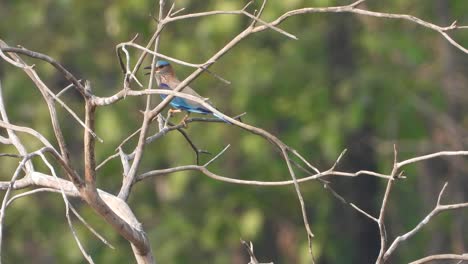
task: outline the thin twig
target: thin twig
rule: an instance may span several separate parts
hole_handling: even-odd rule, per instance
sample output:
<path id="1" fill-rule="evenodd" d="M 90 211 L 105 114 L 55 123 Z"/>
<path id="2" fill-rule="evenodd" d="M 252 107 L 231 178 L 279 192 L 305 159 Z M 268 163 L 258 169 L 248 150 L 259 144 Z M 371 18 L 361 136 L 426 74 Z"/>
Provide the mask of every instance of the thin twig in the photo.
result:
<path id="1" fill-rule="evenodd" d="M 227 145 L 227 146 L 214 157 L 206 163 L 202 166 L 204 167 L 207 167 L 208 166 L 224 153 L 230 146 L 230 144 Z"/>
<path id="2" fill-rule="evenodd" d="M 350 203 L 351 206 L 359 212 L 361 213 L 370 219 L 376 222 L 377 223 L 378 223 L 378 219 L 374 217 L 368 213 L 361 209 L 359 207 L 352 203 Z"/>
<path id="3" fill-rule="evenodd" d="M 18 151 L 20 155 L 25 156 L 28 154 L 28 153 L 21 141 L 16 134 L 14 130 L 10 129 L 7 128 L 8 140 L 12 144 L 13 144 Z M 9 119 L 7 114 L 6 109 L 3 98 L 2 84 L 0 80 L 0 114 L 1 118 L 4 122 L 9 123 Z M 34 171 L 34 167 L 31 161 L 28 161 L 25 166 L 26 170 L 29 172 Z M 0 45 L 3 43 L 0 39 Z"/>
<path id="4" fill-rule="evenodd" d="M 432 218 L 436 216 L 443 211 L 454 210 L 462 208 L 468 208 L 468 202 L 464 203 L 450 204 L 446 205 L 442 205 L 440 202 L 444 192 L 448 184 L 447 181 L 442 188 L 438 196 L 436 205 L 432 211 L 419 223 L 411 230 L 406 233 L 395 238 L 395 239 L 385 253 L 384 257 L 384 261 L 388 259 L 391 255 L 394 252 L 401 242 L 405 241 L 412 237 L 418 232 L 426 225 L 429 223 Z M 418 263 L 423 263 L 421 262 L 415 262 Z"/>
<path id="5" fill-rule="evenodd" d="M 402 161 L 397 163 L 398 168 L 400 168 L 409 164 L 417 162 L 434 158 L 442 156 L 464 156 L 468 155 L 468 151 L 442 151 L 438 152 L 413 158 Z"/>
<path id="6" fill-rule="evenodd" d="M 387 240 L 385 224 L 385 220 L 384 219 L 390 193 L 393 185 L 394 179 L 396 177 L 398 170 L 397 153 L 398 155 L 397 149 L 395 144 L 394 146 L 394 158 L 393 167 L 392 171 L 390 175 L 390 179 L 387 180 L 387 184 L 384 195 L 382 201 L 379 216 L 377 220 L 378 225 L 380 234 L 380 249 L 378 257 L 376 263 L 378 264 L 384 262 L 384 255 L 386 247 Z"/>
<path id="7" fill-rule="evenodd" d="M 257 259 L 254 253 L 253 243 L 251 241 L 247 243 L 247 242 L 241 239 L 241 242 L 242 244 L 246 249 L 249 255 L 250 259 L 248 264 L 273 264 L 272 262 L 266 263 L 260 263 Z"/>
<path id="8" fill-rule="evenodd" d="M 58 71 L 62 73 L 67 80 L 73 83 L 75 87 L 84 97 L 88 97 L 90 96 L 83 85 L 79 82 L 77 78 L 72 74 L 64 67 L 54 59 L 51 57 L 44 54 L 28 50 L 24 48 L 3 47 L 0 49 L 4 52 L 11 52 L 19 54 L 21 54 L 34 58 L 47 62 L 57 69 Z"/>
<path id="9" fill-rule="evenodd" d="M 20 173 L 28 160 L 33 156 L 31 155 L 26 155 L 22 160 L 16 169 L 13 175 L 8 188 L 3 198 L 2 205 L 0 209 L 0 256 L 2 256 L 1 251 L 2 247 L 3 235 L 3 224 L 5 217 L 5 212 L 9 196 L 12 190 L 13 185 L 17 179 L 19 177 Z"/>
<path id="10" fill-rule="evenodd" d="M 58 98 L 63 94 L 69 90 L 69 89 L 74 87 L 74 84 L 72 83 L 70 84 L 64 88 L 59 92 L 56 95 L 57 99 Z M 81 82 L 81 80 L 77 80 L 80 82 Z"/>
<path id="11" fill-rule="evenodd" d="M 431 262 L 437 260 L 458 260 L 462 261 L 457 263 L 461 263 L 466 260 L 468 261 L 468 253 L 464 253 L 466 254 L 459 254 L 461 255 L 455 254 L 441 254 L 428 256 L 423 258 L 409 263 L 410 264 L 421 264 Z"/>
<path id="12" fill-rule="evenodd" d="M 282 148 L 282 153 L 287 165 L 289 172 L 289 173 L 293 180 L 295 190 L 300 203 L 301 210 L 303 218 L 304 225 L 307 231 L 308 245 L 309 252 L 312 257 L 312 263 L 314 263 L 315 262 L 312 248 L 312 239 L 314 238 L 314 234 L 312 232 L 310 227 L 304 200 L 302 196 L 298 182 L 296 178 L 294 170 L 291 165 L 286 148 Z"/>
<path id="13" fill-rule="evenodd" d="M 354 13 L 360 15 L 382 18 L 405 20 L 412 22 L 435 31 L 442 35 L 448 42 L 458 49 L 468 54 L 468 50 L 457 42 L 446 33 L 446 32 L 460 28 L 468 28 L 468 26 L 459 26 L 454 23 L 446 27 L 439 26 L 411 15 L 403 14 L 397 14 L 378 12 L 356 8 L 356 6 L 365 1 L 360 0 L 346 6 L 327 7 L 319 8 L 311 7 L 292 10 L 287 12 L 268 24 L 270 26 L 276 26 L 280 24 L 288 18 L 293 16 L 312 13 Z M 254 32 L 262 31 L 270 27 L 264 25 L 260 25 L 254 28 Z"/>

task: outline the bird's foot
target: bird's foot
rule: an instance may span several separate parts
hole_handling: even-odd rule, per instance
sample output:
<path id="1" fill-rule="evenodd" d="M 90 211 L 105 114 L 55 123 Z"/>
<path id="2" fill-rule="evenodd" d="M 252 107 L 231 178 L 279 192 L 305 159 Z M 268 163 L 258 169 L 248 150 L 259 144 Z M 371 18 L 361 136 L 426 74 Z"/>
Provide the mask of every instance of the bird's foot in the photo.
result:
<path id="1" fill-rule="evenodd" d="M 188 127 L 188 123 L 187 125 L 186 120 L 187 120 L 189 116 L 187 113 L 180 122 L 179 125 L 183 125 L 184 128 L 187 128 Z"/>
<path id="2" fill-rule="evenodd" d="M 179 113 L 182 111 L 179 109 L 174 109 L 170 108 L 167 113 L 167 117 L 165 118 L 164 127 L 167 127 L 169 123 L 170 118 L 172 117 L 174 113 Z"/>
<path id="3" fill-rule="evenodd" d="M 175 113 L 179 113 L 182 111 L 179 109 L 169 109 L 168 114 L 168 115 L 172 116 L 171 115 Z"/>

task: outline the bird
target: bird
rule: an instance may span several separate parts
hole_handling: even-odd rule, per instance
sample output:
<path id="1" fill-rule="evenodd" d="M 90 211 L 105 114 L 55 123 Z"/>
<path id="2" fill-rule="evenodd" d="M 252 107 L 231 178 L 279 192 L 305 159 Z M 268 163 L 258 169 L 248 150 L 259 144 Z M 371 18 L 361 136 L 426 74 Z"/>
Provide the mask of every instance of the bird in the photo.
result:
<path id="1" fill-rule="evenodd" d="M 171 101 L 170 104 L 173 107 L 178 110 L 173 110 L 171 109 L 169 113 L 184 111 L 188 114 L 182 119 L 181 123 L 186 126 L 185 122 L 188 117 L 190 113 L 206 114 L 210 114 L 227 123 L 230 124 L 232 123 L 221 116 L 213 112 L 196 101 L 175 96 Z M 179 85 L 180 81 L 177 77 L 173 68 L 170 63 L 164 60 L 158 60 L 154 67 L 155 75 L 154 75 L 158 83 L 158 87 L 161 89 L 173 90 Z M 189 86 L 185 86 L 181 92 L 190 95 L 197 97 L 203 100 L 207 103 L 212 106 L 216 109 L 212 103 L 208 100 L 202 97 L 195 91 Z M 164 99 L 168 96 L 166 95 L 160 94 L 161 98 Z M 148 66 L 143 69 L 149 69 L 151 72 L 152 66 Z M 146 75 L 150 74 L 149 71 Z"/>

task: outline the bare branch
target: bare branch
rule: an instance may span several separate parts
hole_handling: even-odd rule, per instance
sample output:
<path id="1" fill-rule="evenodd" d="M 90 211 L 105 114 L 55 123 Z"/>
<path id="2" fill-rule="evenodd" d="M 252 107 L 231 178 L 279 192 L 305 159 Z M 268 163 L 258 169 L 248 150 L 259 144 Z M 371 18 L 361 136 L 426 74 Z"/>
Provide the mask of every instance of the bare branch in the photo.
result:
<path id="1" fill-rule="evenodd" d="M 28 196 L 34 194 L 42 192 L 48 192 L 61 193 L 61 190 L 52 188 L 38 188 L 33 190 L 24 192 L 13 196 L 13 197 L 10 198 L 6 204 L 6 207 L 10 206 L 14 201 L 20 198 Z"/>
<path id="2" fill-rule="evenodd" d="M 60 103 L 78 122 L 81 125 L 86 129 L 88 129 L 73 110 L 69 107 L 61 100 L 58 97 L 65 91 L 69 88 L 76 87 L 74 83 L 68 86 L 61 92 L 56 96 L 44 83 L 37 74 L 35 70 L 30 67 L 22 67 L 22 68 L 36 85 L 40 91 L 44 98 L 48 106 L 49 110 L 54 131 L 62 153 L 63 158 L 68 162 L 68 158 L 69 154 L 66 152 L 66 147 L 60 127 L 56 116 L 56 112 L 55 108 L 53 104 L 52 98 L 56 101 Z M 15 53 L 11 53 L 10 56 L 19 62 L 25 64 L 21 57 Z M 7 44 L 0 39 L 0 48 L 9 48 Z M 92 131 L 89 132 L 95 137 L 97 137 L 102 143 L 102 140 Z M 81 84 L 79 80 L 77 82 Z M 49 59 L 53 60 L 52 58 Z"/>
<path id="3" fill-rule="evenodd" d="M 0 157 L 8 157 L 17 158 L 21 158 L 24 156 L 20 155 L 7 153 L 0 153 Z"/>
<path id="4" fill-rule="evenodd" d="M 44 146 L 49 148 L 54 149 L 50 142 L 41 134 L 32 128 L 14 125 L 0 120 L 0 127 L 2 127 L 11 130 L 22 132 L 29 134 L 33 136 L 38 139 L 38 140 L 44 144 Z"/>
<path id="5" fill-rule="evenodd" d="M 57 141 L 59 145 L 62 157 L 67 164 L 69 164 L 69 154 L 63 135 L 62 131 L 60 127 L 55 107 L 54 102 L 51 95 L 53 95 L 52 91 L 47 87 L 37 74 L 35 70 L 31 68 L 22 68 L 35 84 L 41 93 L 48 107 L 52 125 Z M 13 53 L 9 55 L 17 61 L 23 63 L 21 64 L 26 64 L 17 54 Z M 1 47 L 5 45 L 0 44 Z M 56 98 L 60 101 L 62 100 Z"/>
<path id="6" fill-rule="evenodd" d="M 462 46 L 448 35 L 447 32 L 459 28 L 465 28 L 468 26 L 458 26 L 452 22 L 452 25 L 444 27 L 433 24 L 411 15 L 403 14 L 399 14 L 385 13 L 372 11 L 356 8 L 357 5 L 364 1 L 360 0 L 346 6 L 329 7 L 317 8 L 312 7 L 293 10 L 285 13 L 267 25 L 276 26 L 280 24 L 288 18 L 293 16 L 311 13 L 354 13 L 360 15 L 382 18 L 405 20 L 415 23 L 435 31 L 442 35 L 446 39 L 455 47 L 463 52 L 468 54 L 468 50 Z M 268 28 L 266 25 L 261 25 L 254 28 L 254 32 L 262 31 Z"/>
<path id="7" fill-rule="evenodd" d="M 359 207 L 352 203 L 350 203 L 351 206 L 359 212 L 361 213 L 370 219 L 376 222 L 377 224 L 379 221 L 379 220 L 363 210 L 359 208 Z"/>
<path id="8" fill-rule="evenodd" d="M 250 257 L 250 260 L 248 264 L 259 264 L 259 263 L 254 254 L 253 250 L 253 246 L 252 242 L 247 243 L 246 241 L 242 240 L 241 241 L 241 242 L 247 250 L 248 253 Z"/>
<path id="9" fill-rule="evenodd" d="M 398 163 L 397 164 L 398 168 L 400 168 L 409 164 L 434 158 L 442 156 L 464 156 L 468 155 L 468 151 L 440 151 L 442 152 L 438 152 L 422 156 L 417 157 L 402 161 Z"/>
<path id="10" fill-rule="evenodd" d="M 445 205 L 441 205 L 440 202 L 442 196 L 447 186 L 447 182 L 446 182 L 440 192 L 437 201 L 435 208 L 415 227 L 411 230 L 403 235 L 398 236 L 387 250 L 384 256 L 384 261 L 390 257 L 393 252 L 394 252 L 401 242 L 405 241 L 412 237 L 418 232 L 427 224 L 428 224 L 431 219 L 443 211 L 454 210 L 462 208 L 468 208 L 468 202 L 464 203 L 453 204 Z M 424 263 L 422 262 L 415 262 L 418 263 Z"/>
<path id="11" fill-rule="evenodd" d="M 241 239 L 241 242 L 242 244 L 246 249 L 249 255 L 250 259 L 249 263 L 247 264 L 273 264 L 273 262 L 265 263 L 260 263 L 257 259 L 254 253 L 253 244 L 252 242 L 247 242 Z"/>
<path id="12" fill-rule="evenodd" d="M 70 84 L 64 88 L 62 89 L 61 90 L 61 91 L 56 94 L 57 99 L 58 98 L 68 91 L 70 89 L 74 87 L 74 84 L 72 83 Z M 80 82 L 81 84 L 81 80 L 77 80 Z"/>
<path id="13" fill-rule="evenodd" d="M 310 227 L 304 201 L 302 196 L 298 182 L 296 178 L 295 173 L 291 165 L 286 149 L 282 149 L 283 156 L 286 162 L 289 172 L 289 173 L 293 180 L 293 182 L 296 192 L 298 198 L 300 203 L 302 213 L 304 225 L 306 229 L 307 233 L 309 248 L 309 252 L 313 258 L 312 244 L 312 240 L 314 237 Z"/>
<path id="14" fill-rule="evenodd" d="M 282 186 L 294 184 L 294 180 L 276 181 L 267 181 L 247 180 L 243 180 L 232 178 L 224 177 L 216 174 L 208 170 L 206 167 L 197 165 L 186 165 L 172 168 L 156 170 L 149 171 L 144 173 L 137 176 L 136 181 L 140 181 L 151 177 L 169 174 L 178 172 L 183 171 L 192 170 L 199 171 L 211 178 L 217 180 L 229 183 L 244 185 L 261 186 Z M 339 176 L 354 177 L 362 175 L 367 175 L 376 176 L 372 174 L 358 172 L 354 174 L 352 173 L 341 172 L 333 171 L 326 171 L 321 173 L 312 175 L 302 178 L 297 178 L 297 182 L 300 183 L 306 182 L 312 180 L 316 180 L 326 176 Z M 388 176 L 384 178 L 388 178 Z"/>
<path id="15" fill-rule="evenodd" d="M 17 67 L 24 69 L 31 69 L 35 66 L 34 65 L 30 66 L 27 65 L 23 62 L 16 61 L 12 59 L 3 53 L 2 49 L 0 47 L 0 57 L 1 57 L 6 61 L 11 64 Z M 0 41 L 0 46 L 1 44 L 1 39 Z"/>
<path id="16" fill-rule="evenodd" d="M 230 146 L 230 144 L 228 144 L 225 148 L 214 157 L 209 161 L 203 165 L 203 167 L 207 167 L 208 166 L 213 162 L 225 152 Z"/>
<path id="17" fill-rule="evenodd" d="M 9 199 L 6 205 L 6 207 L 10 206 L 11 203 L 20 198 L 28 196 L 34 194 L 42 192 L 50 192 L 62 194 L 61 193 L 65 191 L 63 190 L 51 188 L 38 188 L 33 190 L 21 193 L 14 196 Z M 102 236 L 93 228 L 89 225 L 86 221 L 77 211 L 70 203 L 69 207 L 75 215 L 92 233 L 105 244 L 109 247 L 113 249 L 115 248 Z"/>
<path id="18" fill-rule="evenodd" d="M 135 156 L 131 165 L 128 171 L 124 176 L 122 186 L 119 192 L 118 197 L 124 200 L 127 200 L 130 194 L 131 188 L 134 182 L 135 178 L 143 153 L 145 145 L 146 136 L 148 132 L 149 126 L 151 122 L 159 113 L 152 115 L 150 114 L 151 104 L 151 97 L 149 94 L 146 99 L 146 105 L 142 125 L 140 129 L 140 133 L 137 145 L 135 149 Z M 157 59 L 156 53 L 157 53 L 159 46 L 160 39 L 159 35 L 155 34 L 155 38 L 153 51 L 155 54 L 153 54 L 151 66 L 150 77 L 148 83 L 147 89 L 151 90 L 153 87 L 154 76 L 155 72 L 154 69 Z M 158 21 L 162 21 L 163 17 L 165 2 L 164 0 L 160 0 L 159 5 L 159 12 Z M 164 27 L 164 22 L 157 24 L 157 32 L 161 32 Z"/>
<path id="19" fill-rule="evenodd" d="M 383 261 L 387 240 L 385 228 L 385 223 L 384 219 L 385 217 L 385 213 L 387 206 L 388 199 L 393 185 L 394 179 L 398 171 L 397 158 L 398 154 L 397 149 L 395 144 L 394 147 L 394 158 L 393 167 L 392 171 L 390 175 L 390 179 L 388 179 L 386 188 L 384 196 L 382 201 L 378 220 L 378 224 L 380 235 L 380 249 L 378 257 L 376 263 L 382 263 Z"/>
<path id="20" fill-rule="evenodd" d="M 1 49 L 4 52 L 10 52 L 18 54 L 21 54 L 34 58 L 47 62 L 53 66 L 60 72 L 62 73 L 67 80 L 73 83 L 75 87 L 84 97 L 88 97 L 90 96 L 83 85 L 79 82 L 77 78 L 66 69 L 59 63 L 55 60 L 49 56 L 22 48 L 4 47 L 2 44 Z"/>
<path id="21" fill-rule="evenodd" d="M 9 138 L 8 141 L 15 146 L 15 147 L 18 151 L 20 155 L 25 156 L 28 154 L 27 150 L 21 142 L 20 140 L 12 129 L 7 129 L 7 133 Z M 1 80 L 0 82 L 0 116 L 4 123 L 9 123 L 8 115 L 7 114 L 6 109 L 3 98 L 3 94 Z M 26 170 L 29 171 L 33 171 L 34 167 L 31 161 L 28 160 L 26 164 L 25 165 Z M 1 39 L 0 41 L 0 45 L 2 43 Z"/>
<path id="22" fill-rule="evenodd" d="M 228 11 L 211 11 L 207 12 L 195 13 L 184 15 L 166 18 L 165 22 L 167 23 L 179 20 L 187 19 L 192 18 L 197 18 L 206 16 L 221 15 L 243 15 L 257 22 L 266 28 L 271 29 L 287 37 L 292 39 L 297 40 L 296 36 L 285 31 L 277 27 L 274 24 L 265 22 L 256 16 L 246 11 L 245 10 L 245 6 L 242 10 Z M 262 4 L 264 5 L 266 1 Z"/>
<path id="23" fill-rule="evenodd" d="M 157 28 L 145 47 L 135 43 L 137 39 L 137 34 L 132 40 L 116 45 L 117 56 L 124 74 L 123 89 L 110 97 L 100 97 L 93 95 L 88 81 L 84 84 L 59 63 L 49 56 L 22 48 L 12 48 L 0 40 L 0 58 L 15 66 L 23 69 L 36 84 L 48 106 L 52 125 L 60 150 L 60 155 L 45 137 L 32 128 L 13 125 L 8 119 L 0 89 L 0 127 L 7 129 L 8 137 L 0 136 L 0 143 L 11 144 L 17 149 L 18 154 L 1 153 L 0 157 L 8 156 L 22 159 L 10 181 L 0 182 L 0 189 L 6 191 L 0 211 L 0 251 L 1 249 L 1 229 L 6 207 L 17 198 L 42 191 L 60 192 L 65 203 L 67 221 L 80 250 L 89 263 L 94 262 L 83 248 L 75 232 L 69 212 L 70 210 L 97 236 L 106 244 L 109 244 L 92 229 L 69 203 L 67 196 L 80 197 L 121 235 L 130 242 L 138 263 L 149 263 L 154 261 L 149 241 L 137 219 L 126 202 L 135 183 L 150 177 L 188 170 L 198 171 L 213 179 L 230 183 L 257 186 L 274 186 L 293 185 L 299 202 L 313 263 L 312 242 L 314 235 L 310 227 L 305 202 L 301 193 L 300 184 L 311 180 L 318 180 L 328 189 L 330 183 L 323 178 L 330 176 L 355 177 L 365 174 L 385 179 L 387 183 L 378 219 L 350 202 L 351 207 L 378 224 L 381 246 L 377 263 L 384 263 L 399 244 L 412 236 L 440 212 L 468 207 L 468 203 L 441 205 L 441 199 L 447 185 L 446 183 L 439 194 L 436 207 L 413 229 L 404 235 L 397 237 L 388 249 L 385 227 L 385 217 L 391 191 L 396 179 L 403 178 L 402 166 L 442 156 L 457 156 L 468 155 L 468 151 L 443 151 L 398 162 L 396 146 L 394 150 L 394 158 L 392 171 L 389 175 L 363 170 L 354 173 L 335 170 L 346 151 L 342 152 L 330 169 L 322 172 L 298 152 L 269 132 L 221 113 L 204 99 L 192 96 L 181 91 L 205 71 L 226 83 L 231 83 L 208 69 L 245 38 L 255 33 L 270 29 L 292 39 L 297 39 L 296 36 L 277 27 L 285 20 L 293 16 L 314 13 L 350 13 L 363 16 L 404 20 L 438 32 L 452 45 L 467 54 L 468 50 L 449 36 L 449 32 L 458 29 L 466 29 L 468 26 L 458 26 L 456 21 L 445 27 L 439 26 L 410 15 L 376 12 L 357 8 L 365 0 L 359 0 L 344 6 L 317 8 L 312 7 L 293 10 L 286 12 L 270 22 L 265 22 L 260 18 L 265 8 L 267 0 L 263 1 L 258 11 L 248 13 L 247 9 L 252 2 L 248 2 L 242 9 L 230 11 L 215 11 L 178 15 L 183 9 L 175 11 L 175 3 L 171 5 L 168 11 L 164 16 L 166 0 L 159 0 L 159 12 Z M 228 149 L 230 144 L 203 166 L 199 165 L 199 154 L 204 152 L 195 145 L 181 125 L 174 125 L 162 117 L 161 113 L 174 97 L 189 99 L 200 104 L 222 118 L 252 134 L 260 136 L 269 142 L 280 155 L 288 169 L 290 180 L 284 181 L 253 181 L 228 178 L 213 173 L 206 168 Z M 194 64 L 158 52 L 161 33 L 167 24 L 178 21 L 216 15 L 234 15 L 247 18 L 249 25 L 202 64 Z M 117 148 L 117 153 L 104 160 L 100 165 L 96 167 L 95 146 L 95 139 L 101 140 L 94 134 L 95 120 L 95 112 L 98 107 L 116 103 L 128 96 L 138 96 L 147 97 L 141 127 Z M 197 165 L 192 165 L 152 171 L 137 175 L 145 151 L 146 145 L 174 130 L 180 131 L 197 155 Z M 71 166 L 69 160 L 69 152 L 60 128 L 55 106 L 55 101 L 61 104 L 84 128 L 84 181 Z M 154 89 L 154 67 L 158 57 L 196 69 L 173 90 L 164 90 Z M 97 189 L 96 184 L 97 170 L 114 157 L 120 157 L 124 176 L 121 189 L 117 197 Z M 33 68 L 20 59 L 20 54 L 47 62 L 57 69 L 71 84 L 56 95 L 43 83 Z M 85 99 L 85 125 L 81 120 L 59 97 L 70 87 L 77 89 Z M 137 91 L 130 89 L 132 80 L 142 87 L 135 74 L 148 53 L 152 58 L 151 70 L 146 89 Z M 28 133 L 38 139 L 46 147 L 29 154 L 16 135 L 17 131 Z M 54 177 L 34 171 L 30 158 L 34 155 L 40 155 Z M 47 160 L 44 153 L 50 153 L 64 169 L 70 181 L 58 178 L 54 168 Z M 139 135 L 137 145 L 130 154 L 125 154 L 122 147 L 131 137 Z M 436 255 L 427 257 L 418 261 L 443 258 L 464 259 L 466 255 Z M 127 47 L 138 49 L 141 53 L 132 70 L 131 57 Z M 254 254 L 252 243 L 242 242 L 248 250 L 251 264 L 259 264 Z M 35 186 L 44 187 L 27 192 L 9 198 L 11 191 Z M 217 118 L 191 118 L 185 122 L 222 122 Z M 157 119 L 160 130 L 153 135 L 149 135 L 150 124 Z M 156 105 L 152 97 L 157 94 L 168 95 Z M 309 176 L 296 178 L 296 167 Z M 333 194 L 343 202 L 347 201 L 331 189 Z M 19 179 L 20 171 L 25 171 L 25 176 Z"/>
<path id="24" fill-rule="evenodd" d="M 465 261 L 463 260 L 468 260 L 468 253 L 466 253 L 464 254 L 459 255 L 455 254 L 444 254 L 434 255 L 428 256 L 418 260 L 412 262 L 409 264 L 420 264 L 429 262 L 437 260 L 460 260 Z"/>
<path id="25" fill-rule="evenodd" d="M 69 214 L 70 208 L 70 203 L 63 189 L 61 189 L 62 198 L 63 198 L 65 205 L 65 213 L 69 227 L 76 242 L 81 252 L 84 257 L 88 262 L 89 263 L 93 264 L 94 262 L 92 258 L 86 251 L 82 245 L 77 235 L 75 230 L 71 219 Z M 43 154 L 44 153 L 39 153 L 39 155 L 50 171 L 55 178 L 58 179 L 58 176 L 57 176 L 54 168 L 48 161 Z"/>
<path id="26" fill-rule="evenodd" d="M 13 175 L 7 190 L 4 196 L 1 208 L 0 209 L 0 257 L 1 255 L 2 244 L 3 238 L 3 224 L 5 217 L 5 212 L 7 204 L 8 199 L 14 183 L 17 179 L 19 177 L 20 173 L 25 165 L 27 160 L 28 160 L 34 155 L 28 155 L 26 156 L 25 156 L 16 169 Z"/>

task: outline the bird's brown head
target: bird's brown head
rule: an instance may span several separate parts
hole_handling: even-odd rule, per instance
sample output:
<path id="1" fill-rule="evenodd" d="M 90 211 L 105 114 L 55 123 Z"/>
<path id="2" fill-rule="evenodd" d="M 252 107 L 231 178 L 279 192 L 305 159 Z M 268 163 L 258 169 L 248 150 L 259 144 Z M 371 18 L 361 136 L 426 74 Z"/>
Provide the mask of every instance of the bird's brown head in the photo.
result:
<path id="1" fill-rule="evenodd" d="M 154 66 L 154 70 L 157 75 L 163 75 L 172 74 L 173 72 L 172 67 L 169 63 L 169 62 L 162 60 L 158 60 L 156 64 Z M 143 69 L 146 69 L 150 71 L 145 74 L 149 76 L 152 66 L 148 66 Z"/>

